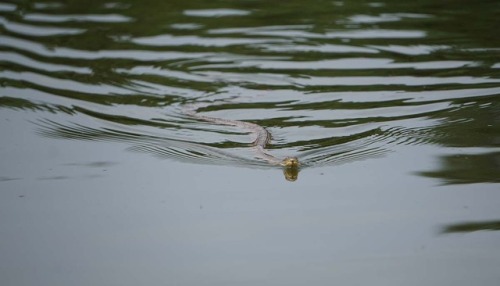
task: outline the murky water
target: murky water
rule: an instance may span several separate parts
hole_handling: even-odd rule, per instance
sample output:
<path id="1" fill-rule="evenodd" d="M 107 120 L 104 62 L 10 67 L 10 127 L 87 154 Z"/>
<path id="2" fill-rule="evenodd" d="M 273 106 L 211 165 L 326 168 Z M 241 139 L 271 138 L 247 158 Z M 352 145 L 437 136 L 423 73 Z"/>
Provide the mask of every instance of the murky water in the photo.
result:
<path id="1" fill-rule="evenodd" d="M 150 1 L 91 1 L 13 1 L 0 3 L 0 132 L 1 136 L 0 193 L 1 250 L 0 276 L 11 285 L 144 285 L 305 285 L 358 284 L 393 285 L 494 285 L 498 282 L 500 206 L 500 38 L 498 34 L 500 4 L 496 1 L 284 1 Z M 263 151 L 277 161 L 292 155 L 301 161 L 299 177 L 293 184 L 282 179 L 298 176 L 269 161 L 255 149 L 256 129 L 242 122 L 249 122 L 265 128 L 272 138 Z"/>

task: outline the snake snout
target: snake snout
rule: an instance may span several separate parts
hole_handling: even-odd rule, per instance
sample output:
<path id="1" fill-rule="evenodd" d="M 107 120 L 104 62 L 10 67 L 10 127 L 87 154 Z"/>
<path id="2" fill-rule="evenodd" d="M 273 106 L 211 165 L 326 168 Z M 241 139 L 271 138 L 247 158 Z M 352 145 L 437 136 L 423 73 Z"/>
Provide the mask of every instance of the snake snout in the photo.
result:
<path id="1" fill-rule="evenodd" d="M 287 168 L 298 168 L 300 164 L 298 158 L 296 157 L 287 157 L 282 161 L 281 165 Z"/>

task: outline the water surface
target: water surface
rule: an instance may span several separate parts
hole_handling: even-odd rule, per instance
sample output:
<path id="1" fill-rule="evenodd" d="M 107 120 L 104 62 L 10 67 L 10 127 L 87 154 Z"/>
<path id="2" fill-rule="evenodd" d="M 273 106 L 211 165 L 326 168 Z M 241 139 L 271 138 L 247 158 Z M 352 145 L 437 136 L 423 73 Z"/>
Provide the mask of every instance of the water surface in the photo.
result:
<path id="1" fill-rule="evenodd" d="M 410 3 L 395 1 L 289 1 L 279 4 L 266 1 L 129 1 L 118 2 L 84 1 L 13 1 L 0 3 L 0 190 L 1 254 L 0 276 L 9 285 L 134 285 L 139 284 L 196 285 L 329 285 L 333 284 L 418 285 L 497 285 L 499 264 L 500 98 L 500 38 L 497 34 L 499 4 L 495 1 L 414 1 Z M 202 116 L 255 123 L 265 128 L 273 136 L 266 152 L 277 158 L 296 155 L 302 163 L 296 182 L 285 181 L 282 168 L 270 164 L 251 148 L 255 134 L 249 129 L 212 122 L 188 115 L 194 105 Z"/>

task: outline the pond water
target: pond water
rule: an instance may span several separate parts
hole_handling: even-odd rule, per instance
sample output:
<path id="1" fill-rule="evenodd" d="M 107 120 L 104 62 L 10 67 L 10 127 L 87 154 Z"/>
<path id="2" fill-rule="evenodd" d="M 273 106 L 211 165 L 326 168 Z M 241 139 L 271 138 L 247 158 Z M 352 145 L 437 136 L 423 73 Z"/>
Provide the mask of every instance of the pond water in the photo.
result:
<path id="1" fill-rule="evenodd" d="M 2 285 L 496 285 L 500 279 L 500 40 L 498 32 L 500 5 L 499 1 L 255 1 L 55 1 L 3 1 L 0 6 L 0 279 Z M 297 157 L 301 168 L 283 168 L 275 163 L 288 156 Z M 263 134 L 271 136 L 267 145 L 254 142 Z"/>

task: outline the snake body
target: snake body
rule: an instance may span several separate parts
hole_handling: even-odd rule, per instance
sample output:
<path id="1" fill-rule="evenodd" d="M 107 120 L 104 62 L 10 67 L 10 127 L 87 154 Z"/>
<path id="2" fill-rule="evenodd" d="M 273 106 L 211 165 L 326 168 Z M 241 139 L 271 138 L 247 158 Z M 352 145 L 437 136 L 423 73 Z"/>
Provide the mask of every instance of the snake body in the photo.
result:
<path id="1" fill-rule="evenodd" d="M 198 113 L 198 110 L 203 107 L 208 106 L 208 105 L 190 105 L 183 109 L 183 113 L 193 118 L 204 121 L 221 125 L 233 126 L 244 129 L 249 130 L 255 137 L 252 143 L 252 147 L 255 151 L 257 157 L 267 162 L 272 165 L 280 166 L 284 167 L 285 176 L 287 180 L 293 181 L 296 180 L 300 163 L 296 157 L 288 157 L 281 159 L 269 154 L 265 151 L 266 147 L 271 141 L 271 135 L 268 130 L 258 124 L 242 121 L 225 119 L 203 115 Z"/>

